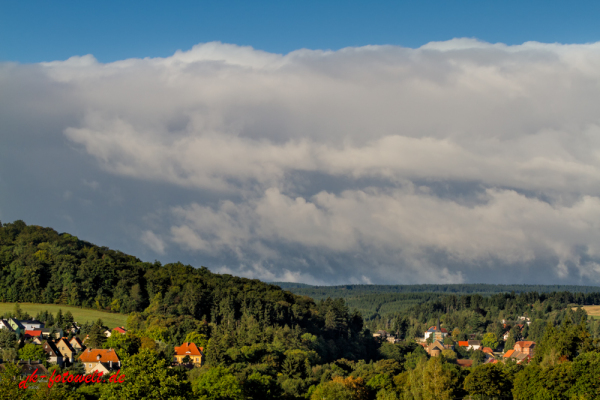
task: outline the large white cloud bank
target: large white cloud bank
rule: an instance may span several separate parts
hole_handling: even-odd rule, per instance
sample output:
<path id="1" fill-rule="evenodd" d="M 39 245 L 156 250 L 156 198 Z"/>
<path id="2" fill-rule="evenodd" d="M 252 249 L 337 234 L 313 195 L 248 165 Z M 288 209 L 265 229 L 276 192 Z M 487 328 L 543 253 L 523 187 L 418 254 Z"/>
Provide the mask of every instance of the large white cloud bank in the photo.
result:
<path id="1" fill-rule="evenodd" d="M 52 115 L 67 115 L 62 131 L 68 147 L 74 152 L 82 150 L 94 159 L 101 170 L 127 179 L 172 185 L 197 194 L 197 200 L 180 203 L 176 199 L 156 210 L 162 228 L 139 221 L 138 239 L 161 255 L 184 251 L 212 260 L 214 270 L 270 280 L 292 280 L 312 283 L 541 282 L 600 283 L 600 44 L 570 45 L 527 43 L 517 46 L 485 43 L 470 39 L 457 39 L 412 49 L 390 46 L 372 46 L 329 51 L 299 50 L 286 55 L 271 54 L 249 48 L 217 43 L 202 44 L 167 58 L 125 60 L 102 65 L 90 55 L 31 66 L 4 64 L 0 71 L 0 86 L 26 79 L 52 99 Z M 40 110 L 39 102 L 27 97 L 17 101 L 20 110 Z"/>

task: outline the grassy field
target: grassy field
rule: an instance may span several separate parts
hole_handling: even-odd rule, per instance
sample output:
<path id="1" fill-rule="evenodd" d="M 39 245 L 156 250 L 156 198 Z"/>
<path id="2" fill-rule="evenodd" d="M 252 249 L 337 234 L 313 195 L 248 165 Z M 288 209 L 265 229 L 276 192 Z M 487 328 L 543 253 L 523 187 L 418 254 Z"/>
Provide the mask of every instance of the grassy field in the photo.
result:
<path id="1" fill-rule="evenodd" d="M 600 305 L 591 305 L 589 306 L 582 306 L 583 309 L 587 312 L 588 316 L 595 319 L 599 319 L 600 317 Z M 573 307 L 573 310 L 576 310 L 576 307 Z"/>
<path id="2" fill-rule="evenodd" d="M 112 328 L 126 325 L 127 315 L 114 313 L 110 313 L 96 310 L 63 305 L 27 303 L 20 303 L 21 309 L 34 317 L 38 312 L 46 310 L 56 315 L 59 309 L 62 309 L 63 314 L 68 311 L 72 313 L 76 322 L 82 324 L 88 321 L 93 322 L 100 318 L 107 327 Z M 0 316 L 6 312 L 14 312 L 14 303 L 0 303 Z"/>

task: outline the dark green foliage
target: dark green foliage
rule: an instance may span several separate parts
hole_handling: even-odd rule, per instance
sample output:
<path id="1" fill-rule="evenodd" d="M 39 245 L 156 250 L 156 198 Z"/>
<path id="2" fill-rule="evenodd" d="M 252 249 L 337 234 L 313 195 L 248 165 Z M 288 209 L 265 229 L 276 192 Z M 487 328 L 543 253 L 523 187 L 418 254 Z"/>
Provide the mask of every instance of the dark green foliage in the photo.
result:
<path id="1" fill-rule="evenodd" d="M 475 396 L 505 397 L 511 395 L 512 383 L 507 377 L 507 375 L 500 364 L 487 364 L 474 367 L 464 381 L 464 388 L 470 395 Z"/>
<path id="2" fill-rule="evenodd" d="M 107 339 L 104 333 L 106 329 L 103 325 L 101 320 L 97 320 L 92 326 L 88 333 L 89 337 L 87 344 L 92 348 L 102 348 Z M 58 317 L 57 320 L 58 323 Z"/>

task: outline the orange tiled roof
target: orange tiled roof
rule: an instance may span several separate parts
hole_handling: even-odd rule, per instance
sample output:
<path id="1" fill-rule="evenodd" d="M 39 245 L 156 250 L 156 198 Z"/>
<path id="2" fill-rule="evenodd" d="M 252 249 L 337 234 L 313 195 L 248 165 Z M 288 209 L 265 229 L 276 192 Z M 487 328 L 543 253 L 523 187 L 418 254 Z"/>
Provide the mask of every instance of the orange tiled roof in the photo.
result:
<path id="1" fill-rule="evenodd" d="M 468 341 L 459 341 L 458 344 L 461 347 L 467 347 L 469 346 Z"/>
<path id="2" fill-rule="evenodd" d="M 493 353 L 493 350 L 489 347 L 485 347 L 481 350 L 485 353 L 491 353 L 489 354 Z"/>
<path id="3" fill-rule="evenodd" d="M 509 350 L 505 353 L 503 357 L 506 358 L 512 357 L 510 356 L 514 353 L 514 349 L 510 349 L 512 350 Z"/>
<path id="4" fill-rule="evenodd" d="M 111 361 L 114 362 L 118 362 L 120 361 L 116 353 L 113 349 L 88 349 L 82 353 L 79 357 L 82 362 L 101 362 L 106 363 Z M 100 356 L 100 358 L 97 357 Z"/>
<path id="5" fill-rule="evenodd" d="M 122 334 L 126 334 L 127 330 L 122 327 L 116 327 L 112 330 L 115 331 L 116 331 Z"/>
<path id="6" fill-rule="evenodd" d="M 25 330 L 25 335 L 27 336 L 34 337 L 38 337 L 42 335 L 42 331 L 40 330 Z"/>
<path id="7" fill-rule="evenodd" d="M 519 344 L 522 348 L 529 348 L 535 345 L 535 342 L 531 341 L 519 341 L 515 344 Z"/>
<path id="8" fill-rule="evenodd" d="M 190 342 L 187 342 L 178 347 L 175 347 L 175 354 L 181 356 L 190 355 L 202 355 L 203 349 L 202 347 L 198 348 L 195 344 Z"/>

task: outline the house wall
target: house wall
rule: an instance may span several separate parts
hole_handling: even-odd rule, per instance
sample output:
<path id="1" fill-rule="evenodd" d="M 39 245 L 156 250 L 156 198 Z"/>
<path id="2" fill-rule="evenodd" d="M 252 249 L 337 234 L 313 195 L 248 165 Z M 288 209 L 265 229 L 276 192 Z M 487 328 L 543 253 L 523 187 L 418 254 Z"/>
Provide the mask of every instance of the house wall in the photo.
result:
<path id="1" fill-rule="evenodd" d="M 203 358 L 202 356 L 194 355 L 195 356 L 189 355 L 194 365 L 199 366 L 201 366 L 203 362 Z M 176 362 L 181 364 L 183 363 L 183 359 L 187 356 L 185 355 L 175 355 L 175 358 Z"/>

